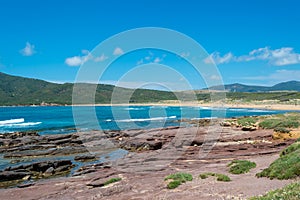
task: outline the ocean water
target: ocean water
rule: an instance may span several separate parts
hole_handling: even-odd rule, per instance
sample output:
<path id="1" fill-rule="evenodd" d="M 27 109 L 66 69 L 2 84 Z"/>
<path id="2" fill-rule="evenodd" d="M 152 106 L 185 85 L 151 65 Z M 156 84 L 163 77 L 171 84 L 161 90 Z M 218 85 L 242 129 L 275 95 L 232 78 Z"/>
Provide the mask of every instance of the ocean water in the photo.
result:
<path id="1" fill-rule="evenodd" d="M 116 106 L 112 107 L 108 106 L 98 106 L 96 107 L 82 106 L 75 107 L 67 106 L 38 107 L 0 107 L 0 133 L 19 131 L 37 130 L 41 134 L 60 134 L 73 132 L 76 130 L 95 130 L 99 129 L 106 130 L 134 129 L 141 128 L 145 129 L 150 128 L 155 128 L 180 125 L 178 121 L 183 118 L 188 119 L 205 118 L 228 117 L 251 116 L 267 115 L 272 114 L 284 113 L 290 111 L 281 111 L 254 109 L 247 109 L 243 108 L 239 109 L 235 108 L 229 108 L 223 109 L 204 107 L 179 107 L 157 106 Z"/>

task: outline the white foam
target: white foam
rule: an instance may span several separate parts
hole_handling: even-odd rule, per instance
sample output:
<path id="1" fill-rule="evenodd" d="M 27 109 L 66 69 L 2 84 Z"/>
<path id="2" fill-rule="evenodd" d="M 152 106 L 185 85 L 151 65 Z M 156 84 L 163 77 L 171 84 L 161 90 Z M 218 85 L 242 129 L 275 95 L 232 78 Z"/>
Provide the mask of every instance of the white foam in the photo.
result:
<path id="1" fill-rule="evenodd" d="M 23 123 L 25 121 L 24 118 L 20 118 L 18 119 L 13 119 L 0 121 L 0 125 L 12 124 L 19 123 Z"/>
<path id="2" fill-rule="evenodd" d="M 144 108 L 133 108 L 129 107 L 131 108 L 124 108 L 124 110 L 144 110 Z"/>
<path id="3" fill-rule="evenodd" d="M 116 120 L 116 122 L 136 122 L 151 121 L 161 121 L 169 119 L 174 119 L 177 117 L 175 116 L 172 116 L 168 117 L 160 117 L 148 118 L 144 118 L 130 119 Z"/>
<path id="4" fill-rule="evenodd" d="M 18 123 L 4 124 L 1 125 L 0 123 L 0 127 L 20 127 L 35 126 L 40 124 L 43 122 L 27 122 L 25 123 Z"/>

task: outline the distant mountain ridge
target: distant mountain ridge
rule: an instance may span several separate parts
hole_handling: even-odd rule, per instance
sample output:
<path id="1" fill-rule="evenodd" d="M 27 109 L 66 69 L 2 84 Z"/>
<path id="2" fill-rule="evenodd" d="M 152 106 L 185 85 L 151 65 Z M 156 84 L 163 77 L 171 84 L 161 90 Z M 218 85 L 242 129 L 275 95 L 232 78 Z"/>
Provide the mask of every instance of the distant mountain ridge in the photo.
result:
<path id="1" fill-rule="evenodd" d="M 256 86 L 240 84 L 238 83 L 230 84 L 222 86 L 215 86 L 208 88 L 211 90 L 222 90 L 222 88 L 225 88 L 226 91 L 231 92 L 250 92 L 248 93 L 255 92 L 265 92 L 284 91 L 295 91 L 300 92 L 300 81 L 287 81 L 289 82 L 284 82 L 277 84 L 273 86 Z"/>

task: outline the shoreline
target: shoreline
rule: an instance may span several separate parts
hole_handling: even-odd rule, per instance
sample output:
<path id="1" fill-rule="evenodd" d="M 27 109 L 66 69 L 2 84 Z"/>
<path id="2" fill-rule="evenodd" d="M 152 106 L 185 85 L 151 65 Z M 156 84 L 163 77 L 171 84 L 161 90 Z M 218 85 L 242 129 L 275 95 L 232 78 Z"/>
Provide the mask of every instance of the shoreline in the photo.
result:
<path id="1" fill-rule="evenodd" d="M 300 111 L 300 105 L 296 105 L 276 104 L 257 104 L 249 103 L 251 104 L 227 103 L 223 104 L 217 103 L 204 103 L 190 102 L 186 102 L 184 103 L 132 103 L 126 104 L 128 103 L 112 104 L 87 104 L 65 105 L 18 105 L 4 106 L 0 106 L 0 108 L 11 107 L 64 107 L 91 106 L 161 106 L 176 107 L 180 106 L 185 107 L 197 107 L 228 108 L 243 108 L 256 109 L 273 110 L 277 110 L 296 111 Z"/>

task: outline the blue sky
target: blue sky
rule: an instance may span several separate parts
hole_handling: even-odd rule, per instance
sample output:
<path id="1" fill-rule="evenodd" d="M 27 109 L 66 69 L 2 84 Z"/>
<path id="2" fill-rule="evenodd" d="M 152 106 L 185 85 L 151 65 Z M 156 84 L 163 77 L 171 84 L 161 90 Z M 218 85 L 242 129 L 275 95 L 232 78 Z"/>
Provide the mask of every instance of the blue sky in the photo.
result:
<path id="1" fill-rule="evenodd" d="M 89 53 L 102 41 L 118 33 L 131 29 L 143 27 L 162 27 L 178 31 L 189 36 L 203 46 L 217 66 L 225 84 L 236 82 L 255 85 L 272 85 L 283 81 L 300 80 L 300 14 L 299 10 L 300 4 L 299 0 L 218 0 L 213 1 L 189 0 L 181 1 L 143 0 L 139 1 L 135 0 L 67 0 L 63 1 L 53 0 L 40 1 L 36 0 L 1 0 L 0 5 L 0 71 L 5 73 L 57 82 L 73 82 L 80 67 Z M 121 77 L 116 73 L 125 69 L 130 70 L 131 66 L 147 62 L 168 65 L 178 60 L 167 53 L 154 50 L 146 50 L 116 61 L 102 82 L 115 83 Z M 194 89 L 206 86 L 192 81 Z M 188 70 L 188 65 L 178 62 L 184 71 Z M 116 46 L 115 50 L 122 54 L 122 46 Z M 124 86 L 133 87 L 129 80 Z M 105 60 L 107 55 L 103 55 L 101 59 Z M 150 55 L 151 59 L 147 59 Z"/>

